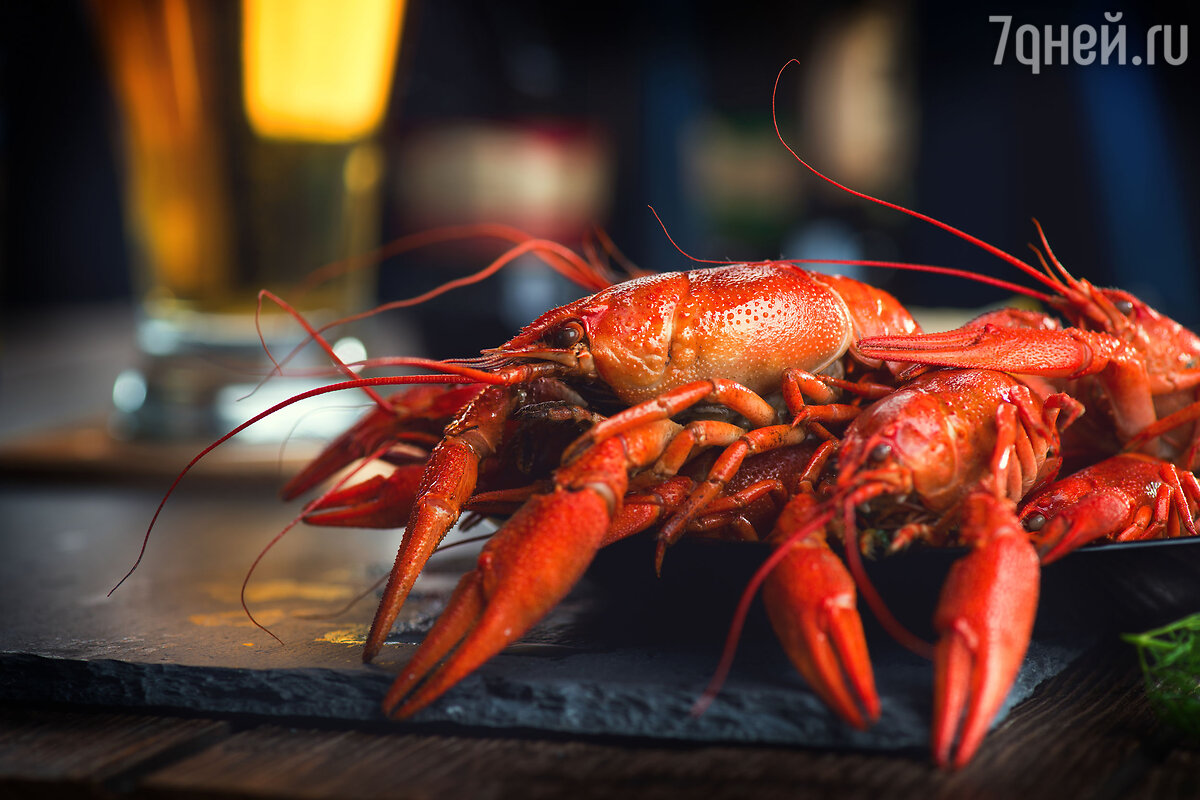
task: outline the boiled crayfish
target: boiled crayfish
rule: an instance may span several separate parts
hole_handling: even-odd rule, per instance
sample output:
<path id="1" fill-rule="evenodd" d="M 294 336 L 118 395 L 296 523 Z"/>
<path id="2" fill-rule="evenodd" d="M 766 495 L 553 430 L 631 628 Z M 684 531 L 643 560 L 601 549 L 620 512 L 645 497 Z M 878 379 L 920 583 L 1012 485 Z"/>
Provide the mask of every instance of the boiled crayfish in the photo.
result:
<path id="1" fill-rule="evenodd" d="M 377 653 L 425 561 L 464 508 L 502 509 L 512 517 L 483 549 L 476 569 L 463 578 L 446 611 L 387 696 L 385 709 L 399 717 L 414 714 L 530 628 L 572 588 L 600 546 L 658 524 L 661 550 L 685 532 L 717 531 L 776 544 L 778 568 L 767 577 L 764 593 L 771 619 L 789 655 L 820 695 L 851 723 L 864 727 L 880 713 L 855 604 L 855 582 L 828 546 L 828 534 L 844 538 L 847 560 L 864 593 L 853 509 L 870 503 L 871 528 L 892 531 L 893 547 L 917 540 L 971 547 L 950 576 L 934 619 L 943 639 L 932 651 L 892 621 L 878 599 L 871 603 L 900 640 L 920 653 L 936 652 L 934 755 L 941 765 L 963 765 L 975 752 L 1020 666 L 1036 610 L 1039 561 L 1104 535 L 1119 536 L 1138 517 L 1145 535 L 1192 530 L 1197 493 L 1191 473 L 1159 461 L 1158 473 L 1098 465 L 1086 493 L 1124 481 L 1146 484 L 1126 492 L 1125 517 L 1111 515 L 1082 535 L 1062 533 L 1082 493 L 1067 481 L 1054 484 L 1064 449 L 1060 438 L 1085 407 L 1071 392 L 1098 360 L 1042 372 L 1076 376 L 1059 387 L 1033 376 L 1027 363 L 1004 372 L 972 363 L 975 350 L 962 347 L 960 367 L 897 378 L 916 349 L 933 350 L 950 364 L 945 334 L 924 335 L 892 296 L 855 281 L 810 273 L 793 263 L 764 262 L 645 277 L 619 284 L 544 315 L 508 343 L 471 362 L 445 362 L 442 369 L 490 386 L 441 389 L 456 408 L 417 485 L 399 502 L 385 502 L 396 483 L 412 484 L 414 473 L 334 492 L 313 504 L 309 518 L 315 523 L 396 524 L 398 508 L 411 508 L 400 553 L 368 638 L 366 659 Z M 557 469 L 538 485 L 476 494 L 477 476 L 511 462 L 501 454 L 526 410 L 546 404 L 547 386 L 580 435 L 556 453 Z M 1069 348 L 1086 337 L 1028 312 L 1005 312 L 967 326 L 954 337 L 1031 336 Z M 361 456 L 364 448 L 347 445 L 374 436 L 378 411 L 322 458 L 311 484 Z M 775 474 L 749 481 L 743 468 L 779 453 Z M 1055 496 L 1018 513 L 1021 500 Z M 714 462 L 697 454 L 712 446 L 723 448 Z M 399 398 L 431 390 L 414 386 Z"/>
<path id="2" fill-rule="evenodd" d="M 529 629 L 570 591 L 601 546 L 657 526 L 660 563 L 670 544 L 689 533 L 766 541 L 775 547 L 759 576 L 770 618 L 787 653 L 818 694 L 849 722 L 863 728 L 881 713 L 856 605 L 856 585 L 898 640 L 935 661 L 933 753 L 939 765 L 962 766 L 978 748 L 1023 659 L 1036 611 L 1040 564 L 1096 539 L 1193 534 L 1200 486 L 1191 472 L 1200 449 L 1200 338 L 1123 291 L 1100 289 L 1070 275 L 1049 249 L 1041 271 L 942 222 L 857 192 L 853 193 L 937 225 L 990 251 L 1045 285 L 1050 294 L 988 279 L 1044 302 L 1074 326 L 1031 312 L 1001 311 L 950 333 L 926 335 L 893 296 L 859 281 L 808 272 L 795 262 L 769 261 L 649 275 L 615 284 L 562 247 L 511 234 L 518 252 L 538 251 L 598 292 L 544 314 L 508 342 L 471 360 L 390 359 L 390 363 L 436 369 L 437 375 L 352 379 L 323 390 L 417 383 L 386 400 L 286 487 L 287 496 L 299 496 L 355 460 L 384 459 L 398 466 L 391 476 L 329 491 L 305 508 L 309 523 L 406 527 L 402 543 L 366 642 L 364 661 L 377 655 L 426 560 L 465 510 L 507 516 L 384 701 L 388 715 L 414 714 Z M 913 542 L 965 544 L 969 552 L 952 569 L 935 613 L 936 646 L 919 641 L 893 620 L 861 571 L 860 517 L 895 549 Z M 1072 424 L 1086 408 L 1091 432 L 1071 440 Z M 1064 452 L 1081 472 L 1055 483 Z M 848 570 L 829 544 L 840 539 Z"/>

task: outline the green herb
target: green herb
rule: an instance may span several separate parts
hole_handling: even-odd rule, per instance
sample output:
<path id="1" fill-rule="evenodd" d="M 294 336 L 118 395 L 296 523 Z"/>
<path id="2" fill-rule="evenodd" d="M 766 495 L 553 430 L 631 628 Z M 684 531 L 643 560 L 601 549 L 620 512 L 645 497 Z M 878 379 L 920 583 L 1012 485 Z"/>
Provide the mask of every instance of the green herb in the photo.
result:
<path id="1" fill-rule="evenodd" d="M 1136 646 L 1145 681 L 1146 692 L 1160 717 L 1194 737 L 1200 738 L 1200 612 L 1157 629 L 1138 634 L 1126 634 L 1121 637 Z"/>

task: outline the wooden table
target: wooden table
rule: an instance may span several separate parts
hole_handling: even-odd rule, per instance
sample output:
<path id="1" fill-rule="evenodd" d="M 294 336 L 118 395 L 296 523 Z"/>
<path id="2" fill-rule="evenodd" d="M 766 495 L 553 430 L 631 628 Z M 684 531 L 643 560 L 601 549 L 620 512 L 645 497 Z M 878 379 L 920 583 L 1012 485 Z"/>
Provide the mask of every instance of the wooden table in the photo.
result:
<path id="1" fill-rule="evenodd" d="M 415 735 L 368 726 L 294 727 L 252 718 L 191 717 L 7 705 L 0 710 L 0 796 L 403 798 L 676 797 L 1001 798 L 1183 798 L 1200 796 L 1200 747 L 1182 742 L 1162 727 L 1150 711 L 1128 654 L 1101 653 L 1045 684 L 990 736 L 974 762 L 959 773 L 944 773 L 930 766 L 921 753 L 877 755 L 762 747 L 664 745 L 660 743 L 482 736 Z"/>

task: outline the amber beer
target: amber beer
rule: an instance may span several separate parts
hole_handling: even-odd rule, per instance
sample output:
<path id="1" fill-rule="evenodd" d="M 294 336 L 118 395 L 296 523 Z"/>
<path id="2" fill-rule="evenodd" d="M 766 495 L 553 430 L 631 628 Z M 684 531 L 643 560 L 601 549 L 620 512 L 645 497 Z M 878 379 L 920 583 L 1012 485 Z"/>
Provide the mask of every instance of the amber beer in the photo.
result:
<path id="1" fill-rule="evenodd" d="M 212 348 L 239 350 L 238 358 L 249 357 L 258 346 L 253 316 L 258 289 L 273 289 L 319 321 L 368 306 L 374 275 L 362 269 L 301 293 L 296 289 L 304 277 L 323 264 L 362 254 L 377 245 L 382 157 L 377 135 L 386 106 L 404 8 L 402 0 L 357 0 L 345 3 L 322 0 L 95 0 L 92 9 L 121 113 L 126 208 L 140 308 L 139 342 L 150 357 L 186 356 Z M 277 314 L 267 321 L 267 336 L 297 336 L 297 326 Z"/>

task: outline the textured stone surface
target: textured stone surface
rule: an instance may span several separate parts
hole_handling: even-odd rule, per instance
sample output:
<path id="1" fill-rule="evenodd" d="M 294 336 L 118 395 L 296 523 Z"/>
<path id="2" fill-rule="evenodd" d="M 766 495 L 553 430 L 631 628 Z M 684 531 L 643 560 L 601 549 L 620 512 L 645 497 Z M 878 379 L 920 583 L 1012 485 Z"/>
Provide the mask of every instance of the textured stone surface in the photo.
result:
<path id="1" fill-rule="evenodd" d="M 884 709 L 879 723 L 867 733 L 852 730 L 833 717 L 782 663 L 759 668 L 755 677 L 735 677 L 705 715 L 692 717 L 689 709 L 712 671 L 711 653 L 635 648 L 608 653 L 525 653 L 503 653 L 416 718 L 414 725 L 444 724 L 584 734 L 879 748 L 920 747 L 927 739 L 930 681 L 927 665 L 902 654 L 878 674 Z M 391 680 L 391 671 L 383 668 L 227 668 L 100 659 L 86 661 L 13 654 L 3 655 L 0 697 L 17 700 L 343 720 L 382 720 L 378 704 Z M 1043 678 L 1056 674 L 1071 659 L 1071 649 L 1036 646 L 1009 703 L 1023 699 Z"/>
<path id="2" fill-rule="evenodd" d="M 0 512 L 8 522 L 0 568 L 0 595 L 7 619 L 0 636 L 0 699 L 176 709 L 191 712 L 384 722 L 378 705 L 390 682 L 436 616 L 457 576 L 474 562 L 470 552 L 441 555 L 419 585 L 377 664 L 362 665 L 358 650 L 375 602 L 370 597 L 346 612 L 315 620 L 311 614 L 338 608 L 391 564 L 397 537 L 391 533 L 297 530 L 265 559 L 246 590 L 249 607 L 286 643 L 281 645 L 250 625 L 238 602 L 240 582 L 257 551 L 289 518 L 257 492 L 186 492 L 174 499 L 138 573 L 110 598 L 104 595 L 131 562 L 155 500 L 151 492 L 109 489 L 62 494 L 0 490 Z M 690 707 L 712 675 L 736 597 L 761 555 L 754 550 L 694 546 L 670 552 L 662 581 L 651 576 L 648 543 L 634 542 L 602 558 L 584 586 L 538 627 L 407 724 L 420 727 L 497 729 L 705 741 L 744 741 L 838 747 L 921 748 L 927 742 L 931 665 L 902 650 L 868 620 L 868 635 L 883 705 L 881 722 L 867 733 L 851 730 L 820 705 L 783 657 L 760 610 L 750 620 L 730 681 L 706 714 L 692 718 Z M 1017 702 L 1113 628 L 1155 624 L 1196 599 L 1197 547 L 1077 555 L 1045 571 L 1041 612 L 1033 644 L 1009 703 Z M 952 554 L 926 553 L 876 566 L 873 574 L 899 616 L 921 632 Z M 1153 581 L 1136 580 L 1138 572 L 1154 572 Z"/>

